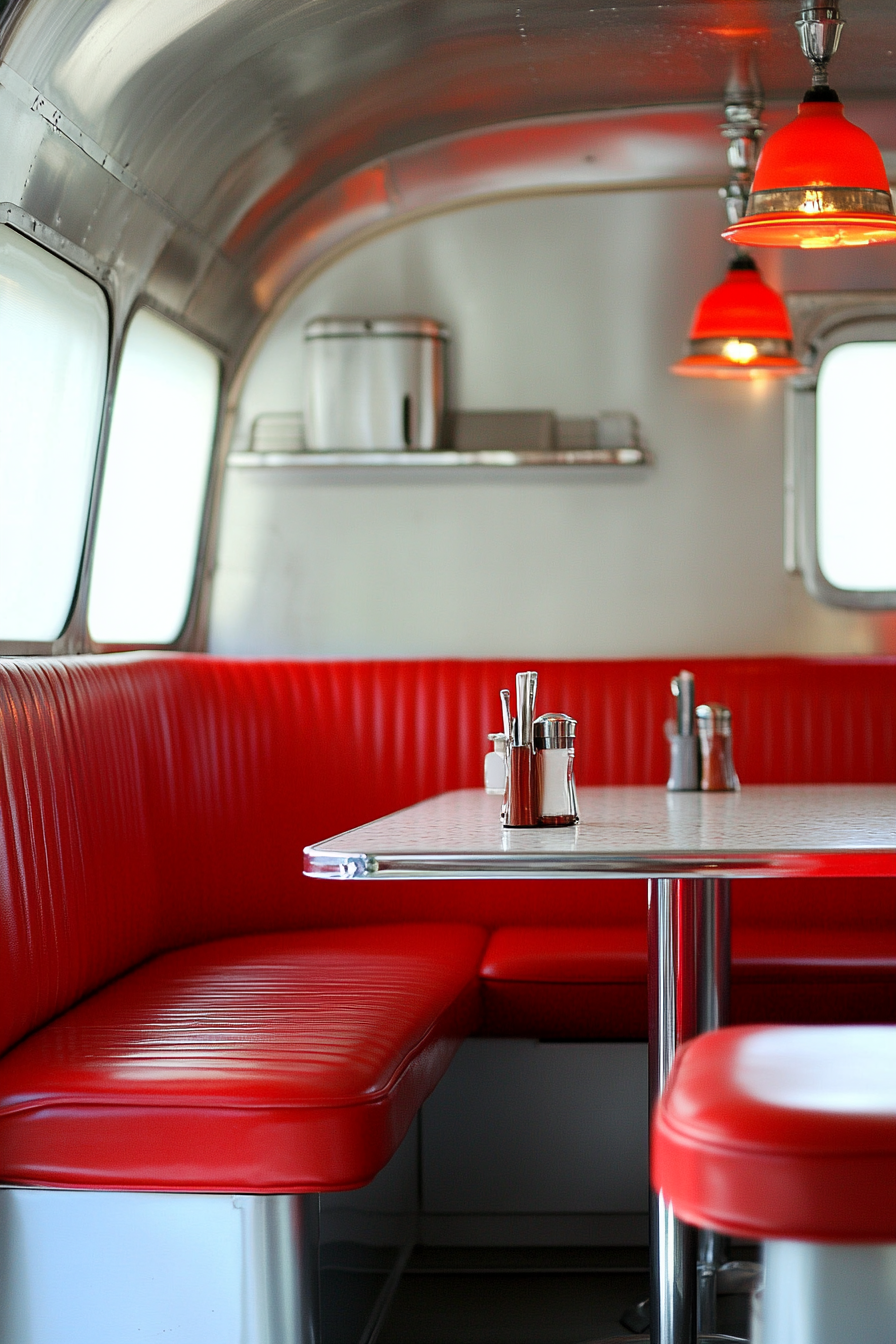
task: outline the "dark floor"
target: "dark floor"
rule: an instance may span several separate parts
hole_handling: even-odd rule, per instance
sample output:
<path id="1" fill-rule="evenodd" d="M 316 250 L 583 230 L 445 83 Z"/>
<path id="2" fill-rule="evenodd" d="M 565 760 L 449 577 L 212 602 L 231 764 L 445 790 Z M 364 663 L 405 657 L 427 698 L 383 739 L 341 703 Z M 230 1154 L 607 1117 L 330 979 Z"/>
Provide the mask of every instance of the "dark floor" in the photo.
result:
<path id="1" fill-rule="evenodd" d="M 648 1291 L 647 1248 L 478 1248 L 470 1249 L 417 1247 L 409 1261 L 378 1338 L 378 1344 L 575 1344 L 625 1333 L 618 1321 L 623 1310 L 645 1297 Z"/>
<path id="2" fill-rule="evenodd" d="M 648 1294 L 648 1248 L 449 1248 L 417 1247 L 411 1256 L 377 1338 L 377 1344 L 575 1344 L 627 1335 L 619 1317 Z M 718 1333 L 741 1337 L 748 1334 L 749 1298 L 740 1292 L 718 1297 Z M 755 1259 L 757 1248 L 743 1246 L 735 1252 L 740 1258 Z"/>

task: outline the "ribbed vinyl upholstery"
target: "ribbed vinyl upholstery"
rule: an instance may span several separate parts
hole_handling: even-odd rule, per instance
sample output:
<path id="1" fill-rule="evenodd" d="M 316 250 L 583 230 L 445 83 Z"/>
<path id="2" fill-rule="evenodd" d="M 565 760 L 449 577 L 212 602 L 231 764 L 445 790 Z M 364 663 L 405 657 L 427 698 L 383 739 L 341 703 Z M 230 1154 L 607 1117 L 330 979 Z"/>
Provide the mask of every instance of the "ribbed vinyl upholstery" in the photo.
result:
<path id="1" fill-rule="evenodd" d="M 225 660 L 201 656 L 126 655 L 91 659 L 0 661 L 0 977 L 0 1049 L 139 962 L 168 949 L 212 939 L 280 929 L 431 920 L 488 925 L 634 925 L 644 920 L 644 884 L 629 882 L 447 882 L 364 884 L 316 882 L 301 877 L 302 846 L 444 789 L 479 785 L 487 736 L 500 722 L 498 692 L 525 661 L 312 663 Z M 742 782 L 896 781 L 896 659 L 690 659 L 700 699 L 724 700 L 733 710 L 735 759 Z M 562 708 L 580 719 L 576 771 L 581 784 L 662 783 L 668 765 L 662 723 L 670 710 L 669 680 L 680 661 L 539 663 L 539 711 Z M 735 882 L 733 898 L 734 925 L 891 928 L 896 918 L 896 883 L 845 882 Z"/>
<path id="2" fill-rule="evenodd" d="M 0 916 L 0 1050 L 98 986 L 149 956 L 164 941 L 163 925 L 144 776 L 143 732 L 146 712 L 137 684 L 142 667 L 118 668 L 114 674 L 94 664 L 1 661 L 0 666 Z"/>
<path id="3" fill-rule="evenodd" d="M 259 935 L 208 943 L 162 955 L 103 989 L 27 1038 L 0 1060 L 0 1178 L 18 1183 L 114 1189 L 284 1191 L 348 1188 L 366 1183 L 390 1159 L 421 1104 L 442 1075 L 458 1046 L 479 1023 L 478 969 L 486 933 L 473 927 L 429 924 Z"/>

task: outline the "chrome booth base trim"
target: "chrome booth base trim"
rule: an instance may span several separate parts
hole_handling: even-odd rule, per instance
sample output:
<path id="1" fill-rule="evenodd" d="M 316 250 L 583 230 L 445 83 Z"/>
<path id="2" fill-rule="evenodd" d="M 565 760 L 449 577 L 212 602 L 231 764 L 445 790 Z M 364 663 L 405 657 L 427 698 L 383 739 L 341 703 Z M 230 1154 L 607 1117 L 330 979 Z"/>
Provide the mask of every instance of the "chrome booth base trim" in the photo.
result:
<path id="1" fill-rule="evenodd" d="M 610 1337 L 605 1337 L 598 1341 L 588 1341 L 584 1344 L 637 1344 L 641 1341 L 650 1344 L 651 1336 L 647 1334 L 628 1334 Z M 697 1344 L 748 1344 L 739 1337 L 722 1334 L 700 1334 L 697 1338 Z"/>
<path id="2" fill-rule="evenodd" d="M 4 1344 L 139 1344 L 161 1336 L 189 1344 L 319 1344 L 319 1195 L 217 1195 L 44 1190 L 0 1188 L 0 1338 Z"/>
<path id="3" fill-rule="evenodd" d="M 599 1340 L 583 1342 L 586 1344 L 638 1344 L 642 1342 L 650 1344 L 651 1338 L 649 1334 L 629 1334 L 603 1338 Z M 722 1334 L 699 1334 L 697 1338 L 697 1344 L 750 1344 L 739 1337 Z"/>

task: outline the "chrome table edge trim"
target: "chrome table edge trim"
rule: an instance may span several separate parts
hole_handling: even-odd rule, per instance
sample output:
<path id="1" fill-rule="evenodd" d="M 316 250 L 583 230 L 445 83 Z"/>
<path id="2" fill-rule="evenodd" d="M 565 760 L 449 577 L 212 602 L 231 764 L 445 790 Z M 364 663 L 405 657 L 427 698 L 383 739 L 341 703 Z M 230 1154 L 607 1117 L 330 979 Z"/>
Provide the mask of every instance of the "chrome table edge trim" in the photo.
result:
<path id="1" fill-rule="evenodd" d="M 586 852 L 577 854 L 448 853 L 442 854 L 375 854 L 366 852 L 332 851 L 310 845 L 304 849 L 304 875 L 316 878 L 341 879 L 386 878 L 447 879 L 592 878 L 624 876 L 631 879 L 672 878 L 686 879 L 771 876 L 796 877 L 849 875 L 846 870 L 850 856 L 861 860 L 861 876 L 891 876 L 896 858 L 896 848 L 860 849 L 853 854 L 826 851 L 728 854 L 723 860 L 696 853 L 616 854 L 611 857 Z M 876 857 L 891 860 L 881 864 L 879 874 L 871 861 Z"/>

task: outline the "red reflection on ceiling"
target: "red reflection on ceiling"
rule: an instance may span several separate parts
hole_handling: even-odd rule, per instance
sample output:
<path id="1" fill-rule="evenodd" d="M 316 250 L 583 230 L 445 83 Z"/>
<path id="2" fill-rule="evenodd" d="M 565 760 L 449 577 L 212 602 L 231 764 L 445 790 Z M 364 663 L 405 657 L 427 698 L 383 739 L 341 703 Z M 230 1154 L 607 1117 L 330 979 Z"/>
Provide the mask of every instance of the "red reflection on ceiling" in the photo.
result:
<path id="1" fill-rule="evenodd" d="M 340 238 L 354 235 L 359 229 L 385 218 L 389 214 L 390 198 L 386 167 L 380 164 L 355 173 L 322 192 L 304 207 L 300 215 L 279 229 L 259 257 L 259 274 L 253 287 L 255 300 L 262 310 L 267 310 L 305 257 L 312 253 L 319 238 L 326 234 L 329 247 L 338 244 Z"/>

